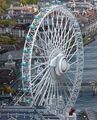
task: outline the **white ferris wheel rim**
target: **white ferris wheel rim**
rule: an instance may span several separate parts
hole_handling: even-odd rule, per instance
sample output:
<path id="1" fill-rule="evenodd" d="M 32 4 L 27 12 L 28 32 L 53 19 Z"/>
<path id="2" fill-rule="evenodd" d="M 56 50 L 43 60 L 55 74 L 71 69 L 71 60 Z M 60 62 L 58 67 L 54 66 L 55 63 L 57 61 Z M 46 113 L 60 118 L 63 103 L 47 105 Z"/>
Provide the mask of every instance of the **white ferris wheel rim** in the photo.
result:
<path id="1" fill-rule="evenodd" d="M 39 21 L 37 18 L 33 21 L 32 26 L 36 27 L 35 26 L 35 25 L 37 26 L 36 30 L 33 30 L 31 29 L 33 28 L 30 28 L 27 36 L 28 38 L 27 38 L 25 43 L 24 50 L 29 49 L 30 52 L 28 53 L 23 52 L 22 63 L 28 63 L 28 65 L 26 66 L 23 65 L 22 68 L 22 76 L 25 77 L 26 75 L 26 81 L 28 81 L 29 85 L 29 90 L 33 98 L 32 103 L 32 105 L 36 104 L 36 103 L 38 100 L 40 94 L 46 85 L 47 85 L 47 88 L 44 90 L 46 90 L 43 96 L 40 101 L 42 103 L 38 105 L 42 105 L 44 103 L 42 102 L 47 102 L 49 98 L 49 104 L 50 102 L 50 98 L 48 94 L 47 99 L 44 97 L 47 92 L 47 91 L 51 91 L 52 85 L 54 90 L 55 85 L 54 87 L 52 84 L 50 84 L 53 83 L 51 76 L 52 77 L 49 71 L 50 71 L 49 67 L 50 63 L 48 61 L 50 60 L 44 62 L 37 66 L 33 65 L 35 66 L 32 68 L 31 67 L 32 65 L 31 60 L 32 60 L 34 56 L 32 55 L 35 47 L 38 47 L 38 49 L 45 49 L 43 48 L 39 48 L 39 46 L 35 46 L 36 39 L 39 29 L 40 26 L 43 25 L 44 22 L 43 22 L 45 18 L 49 16 L 49 14 L 54 13 L 56 10 L 57 12 L 60 11 L 61 13 L 61 15 L 63 15 L 69 18 L 70 21 L 75 23 L 78 25 L 73 26 L 72 25 L 72 29 L 74 29 L 77 31 L 73 31 L 73 34 L 76 33 L 75 39 L 76 38 L 74 43 L 76 43 L 76 49 L 77 49 L 76 53 L 74 51 L 74 55 L 73 53 L 70 58 L 68 53 L 69 47 L 67 50 L 65 47 L 67 57 L 69 57 L 69 59 L 68 61 L 70 61 L 75 54 L 76 54 L 77 60 L 77 61 L 71 63 L 71 65 L 76 64 L 75 79 L 75 80 L 71 82 L 73 82 L 72 89 L 72 91 L 70 88 L 70 86 L 67 86 L 68 90 L 70 90 L 69 92 L 71 92 L 69 97 L 65 99 L 68 99 L 67 103 L 66 101 L 65 110 L 66 110 L 74 105 L 75 102 L 77 98 L 81 84 L 82 79 L 83 67 L 83 45 L 82 38 L 81 34 L 80 29 L 75 18 L 72 15 L 69 11 L 62 6 L 56 6 L 49 8 L 49 11 L 48 9 L 44 9 L 46 10 L 42 12 L 36 17 L 39 17 Z M 35 68 L 39 67 L 43 65 L 47 65 L 44 69 L 35 76 L 33 80 L 31 77 L 32 77 L 31 73 L 31 69 L 37 69 Z M 37 82 L 37 75 L 39 79 L 39 75 L 43 73 L 44 71 L 45 73 L 37 85 L 34 84 L 32 83 L 36 80 Z M 57 43 L 56 47 L 56 52 L 59 52 L 60 54 L 60 51 L 59 47 L 63 47 L 61 46 L 63 45 L 59 46 Z M 23 87 L 25 90 L 26 88 L 25 82 L 24 80 L 22 81 Z M 29 41 L 28 42 L 29 37 L 29 35 L 32 35 L 33 38 L 30 38 L 33 40 Z M 54 48 L 52 48 L 50 52 L 49 50 L 47 54 L 48 55 L 49 55 L 51 51 L 53 51 Z M 36 89 L 36 93 L 37 93 L 35 97 L 32 95 L 33 94 Z M 72 45 L 69 52 L 70 54 L 74 46 L 72 48 Z M 52 47 L 54 47 L 56 45 L 54 43 Z M 46 58 L 47 57 L 51 57 L 49 56 L 45 56 L 45 60 Z M 36 58 L 39 59 L 39 56 Z M 68 79 L 71 81 L 71 78 Z M 43 44 L 43 40 L 41 40 L 42 42 Z M 67 44 L 66 42 L 65 40 L 65 44 Z M 51 92 L 54 93 L 54 92 L 55 91 Z M 34 35 L 33 32 L 33 31 L 34 31 Z M 72 38 L 74 37 L 73 35 Z M 68 71 L 71 72 L 73 71 Z M 49 90 L 47 89 L 50 88 Z M 54 32 L 56 32 L 55 30 Z M 54 37 L 56 37 L 55 35 Z M 58 49 L 59 51 L 57 51 Z M 42 86 L 43 84 L 43 88 Z M 57 89 L 56 87 L 55 89 Z M 51 94 L 50 92 L 49 94 Z M 38 99 L 37 97 L 38 95 Z M 74 28 L 75 27 L 77 28 Z M 37 86 L 37 89 L 36 87 Z M 39 91 L 41 92 L 38 92 Z M 66 93 L 65 94 L 66 96 Z"/>

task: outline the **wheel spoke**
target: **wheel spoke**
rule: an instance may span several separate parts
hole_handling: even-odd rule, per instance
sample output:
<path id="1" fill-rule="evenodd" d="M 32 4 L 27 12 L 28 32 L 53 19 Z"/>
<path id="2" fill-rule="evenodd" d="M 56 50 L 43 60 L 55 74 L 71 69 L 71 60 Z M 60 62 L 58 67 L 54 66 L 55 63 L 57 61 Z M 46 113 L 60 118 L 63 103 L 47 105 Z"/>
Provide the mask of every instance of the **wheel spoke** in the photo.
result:
<path id="1" fill-rule="evenodd" d="M 73 76 L 72 79 L 70 77 L 67 73 L 66 75 L 69 80 L 71 85 L 75 84 L 73 82 L 75 81 L 71 80 L 73 79 Z"/>
<path id="2" fill-rule="evenodd" d="M 70 43 L 66 44 L 66 49 L 65 53 L 67 56 L 68 50 L 71 48 L 69 47 L 74 48 L 72 47 L 76 44 L 76 40 L 75 39 L 73 46 L 72 43 L 71 44 L 73 37 L 74 39 L 75 33 L 75 31 L 74 31 L 71 36 L 70 39 L 66 40 L 69 41 L 69 42 Z"/>
<path id="3" fill-rule="evenodd" d="M 64 95 L 66 102 L 67 103 L 69 99 L 69 96 L 66 90 L 66 87 L 63 85 L 62 85 L 64 92 L 65 97 Z"/>
<path id="4" fill-rule="evenodd" d="M 66 41 L 68 41 L 70 32 L 72 30 L 73 26 L 74 25 L 72 25 L 64 37 L 65 41 L 65 44 L 66 43 L 69 43 L 67 42 Z M 64 46 L 65 52 L 66 50 L 67 44 Z"/>
<path id="5" fill-rule="evenodd" d="M 66 29 L 69 21 L 67 16 L 66 15 L 66 20 L 65 25 L 61 34 L 62 36 L 63 34 L 66 35 Z M 63 39 L 64 41 L 64 38 Z"/>
<path id="6" fill-rule="evenodd" d="M 47 50 L 45 50 L 37 45 L 34 45 L 35 48 L 37 48 L 42 51 L 47 52 Z"/>
<path id="7" fill-rule="evenodd" d="M 70 96 L 72 88 L 72 85 L 69 84 L 68 86 L 68 84 L 65 80 L 65 84 L 68 91 L 67 90 L 68 94 L 68 98 Z"/>
<path id="8" fill-rule="evenodd" d="M 76 61 L 78 60 L 74 61 L 74 62 L 70 64 L 70 67 L 78 62 Z"/>
<path id="9" fill-rule="evenodd" d="M 66 37 L 70 34 L 69 33 L 72 29 L 73 27 L 72 25 L 72 28 L 70 28 L 66 34 L 65 34 L 63 39 L 62 40 L 62 44 L 61 42 L 62 46 L 61 50 L 63 47 L 64 52 L 65 50 L 66 52 L 67 44 L 72 40 L 68 38 L 68 41 Z"/>
<path id="10" fill-rule="evenodd" d="M 52 83 L 52 79 L 50 75 L 50 85 L 48 92 L 46 101 L 48 102 L 46 103 L 49 103 L 51 92 L 52 88 L 52 84 L 51 83 Z"/>
<path id="11" fill-rule="evenodd" d="M 38 32 L 37 34 L 37 38 L 38 36 L 40 41 L 41 39 L 41 43 L 42 41 L 46 46 L 47 49 L 49 49 L 49 45 L 47 43 L 49 42 L 45 41 L 46 40 L 42 38 L 41 35 L 43 33 Z"/>
<path id="12" fill-rule="evenodd" d="M 48 62 L 44 62 L 44 63 L 39 64 L 36 66 L 31 68 L 31 70 L 33 70 L 41 66 L 46 65 L 47 65 Z"/>
<path id="13" fill-rule="evenodd" d="M 47 83 L 49 74 L 48 73 L 49 70 L 47 70 L 45 74 L 41 80 L 41 81 L 45 81 L 41 83 L 43 84 L 39 84 L 39 86 L 37 90 L 36 89 L 35 97 L 33 99 L 33 105 L 35 102 L 36 104 L 40 96 L 42 91 L 46 85 Z"/>
<path id="14" fill-rule="evenodd" d="M 33 78 L 31 82 L 32 82 L 32 83 L 36 81 L 36 79 L 42 75 L 46 70 L 46 68 L 47 70 L 49 66 L 50 65 L 46 66 L 47 67 L 43 69 L 45 70 L 42 70 L 39 74 L 34 77 L 36 78 Z"/>
<path id="15" fill-rule="evenodd" d="M 63 14 L 61 14 L 61 18 L 60 31 L 59 38 L 60 46 L 61 48 L 63 41 L 62 43 L 63 36 L 63 32 L 62 34 L 63 28 L 64 24 L 63 26 L 64 18 Z"/>
<path id="16" fill-rule="evenodd" d="M 46 94 L 49 94 L 47 92 L 50 86 L 50 83 L 51 81 L 48 75 L 48 80 L 45 91 L 44 92 L 42 95 L 41 99 L 39 103 L 40 106 L 42 106 L 44 101 L 46 98 L 45 99 Z M 46 99 L 46 101 L 47 101 L 47 100 Z"/>
<path id="17" fill-rule="evenodd" d="M 71 56 L 68 61 L 68 64 L 72 58 L 76 55 L 77 51 L 77 49 Z"/>

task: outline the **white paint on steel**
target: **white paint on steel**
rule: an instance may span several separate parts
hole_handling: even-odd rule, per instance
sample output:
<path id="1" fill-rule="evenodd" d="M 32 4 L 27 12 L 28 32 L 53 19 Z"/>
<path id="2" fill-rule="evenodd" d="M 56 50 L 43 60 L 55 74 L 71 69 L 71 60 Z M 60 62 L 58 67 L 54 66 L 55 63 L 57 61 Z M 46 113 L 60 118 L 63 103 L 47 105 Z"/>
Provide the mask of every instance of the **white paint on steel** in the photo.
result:
<path id="1" fill-rule="evenodd" d="M 22 60 L 22 79 L 23 89 L 25 93 L 23 97 L 25 101 L 29 103 L 31 105 L 39 105 L 48 106 L 52 104 L 54 99 L 55 101 L 55 108 L 56 110 L 59 105 L 59 98 L 62 98 L 63 106 L 64 111 L 68 111 L 74 105 L 78 95 L 81 84 L 83 71 L 83 43 L 80 29 L 76 19 L 75 18 L 68 9 L 67 9 L 62 5 L 53 5 L 53 6 L 42 9 L 42 10 L 36 17 L 31 26 L 27 35 L 27 38 L 25 42 Z"/>

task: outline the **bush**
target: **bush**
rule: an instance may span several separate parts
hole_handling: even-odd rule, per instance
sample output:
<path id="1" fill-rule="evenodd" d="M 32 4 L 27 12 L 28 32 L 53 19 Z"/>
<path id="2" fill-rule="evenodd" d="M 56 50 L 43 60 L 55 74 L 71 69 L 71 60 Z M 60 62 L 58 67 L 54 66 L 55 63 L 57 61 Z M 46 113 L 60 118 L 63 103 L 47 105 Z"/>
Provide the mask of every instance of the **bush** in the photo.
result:
<path id="1" fill-rule="evenodd" d="M 8 7 L 9 7 L 10 1 L 11 0 L 0 0 L 0 14 L 6 13 L 5 12 Z"/>
<path id="2" fill-rule="evenodd" d="M 97 35 L 97 31 L 93 32 L 92 32 L 88 35 L 83 38 L 84 45 L 85 45 L 93 41 L 94 40 L 94 36 L 96 36 Z"/>
<path id="3" fill-rule="evenodd" d="M 23 4 L 37 4 L 39 0 L 21 0 L 19 1 Z"/>
<path id="4" fill-rule="evenodd" d="M 14 37 L 10 35 L 9 36 L 5 35 L 0 35 L 0 44 L 8 44 L 12 45 L 16 43 L 17 42 L 15 37 Z"/>
<path id="5" fill-rule="evenodd" d="M 11 26 L 16 25 L 16 21 L 10 20 L 6 20 L 8 19 L 4 20 L 0 20 L 0 25 L 3 26 L 1 25 L 6 26 L 8 26 L 13 25 Z"/>

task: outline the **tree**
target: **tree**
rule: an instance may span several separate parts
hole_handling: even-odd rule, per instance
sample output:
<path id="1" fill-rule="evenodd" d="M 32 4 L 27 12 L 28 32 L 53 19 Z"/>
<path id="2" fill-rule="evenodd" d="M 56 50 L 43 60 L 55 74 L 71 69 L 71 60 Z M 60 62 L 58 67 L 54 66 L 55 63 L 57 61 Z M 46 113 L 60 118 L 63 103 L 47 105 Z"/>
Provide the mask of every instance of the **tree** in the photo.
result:
<path id="1" fill-rule="evenodd" d="M 25 4 L 27 4 L 27 0 L 20 0 L 20 3 Z"/>
<path id="2" fill-rule="evenodd" d="M 0 14 L 4 13 L 9 6 L 10 0 L 0 0 Z"/>
<path id="3" fill-rule="evenodd" d="M 23 4 L 37 4 L 39 0 L 21 0 L 19 1 Z"/>
<path id="4" fill-rule="evenodd" d="M 11 26 L 9 25 L 13 26 L 16 25 L 16 21 L 14 20 L 6 19 L 2 19 L 4 20 L 0 20 L 0 25 L 3 26 L 1 25 L 6 26 Z"/>
<path id="5" fill-rule="evenodd" d="M 28 0 L 28 4 L 37 4 L 38 2 L 38 0 Z"/>
<path id="6" fill-rule="evenodd" d="M 2 35 L 1 33 L 0 38 L 0 44 L 3 44 L 12 45 L 16 44 L 17 41 L 15 37 L 10 35 L 4 34 Z"/>
<path id="7" fill-rule="evenodd" d="M 3 91 L 6 93 L 15 93 L 15 89 L 12 88 L 8 85 L 3 85 Z"/>

